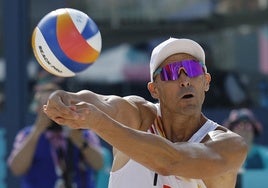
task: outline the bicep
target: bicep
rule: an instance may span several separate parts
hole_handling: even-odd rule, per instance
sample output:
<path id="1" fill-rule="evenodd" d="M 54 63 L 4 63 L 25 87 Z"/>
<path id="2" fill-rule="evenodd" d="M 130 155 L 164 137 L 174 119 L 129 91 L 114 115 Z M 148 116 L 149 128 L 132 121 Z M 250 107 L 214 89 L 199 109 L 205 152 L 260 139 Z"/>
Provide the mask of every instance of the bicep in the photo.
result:
<path id="1" fill-rule="evenodd" d="M 117 111 L 115 120 L 119 121 L 119 122 L 128 127 L 139 130 L 141 127 L 143 121 L 143 117 L 142 115 L 144 111 L 144 105 L 148 104 L 146 103 L 148 102 L 144 99 L 140 97 L 136 96 L 128 96 L 120 99 L 116 106 L 117 106 Z"/>
<path id="2" fill-rule="evenodd" d="M 210 138 L 205 144 L 206 146 L 210 148 L 214 151 L 222 156 L 225 160 L 229 161 L 238 162 L 245 158 L 245 157 L 247 153 L 247 145 L 244 139 L 240 136 L 239 135 L 228 130 L 222 131 L 224 130 L 216 130 L 209 133 Z"/>
<path id="3" fill-rule="evenodd" d="M 173 166 L 174 173 L 179 175 L 183 175 L 187 177 L 204 178 L 226 173 L 230 171 L 237 171 L 241 166 L 246 156 L 246 144 L 241 137 L 230 132 L 214 131 L 207 135 L 211 138 L 204 143 L 178 143 L 176 147 L 177 151 L 177 156 L 179 160 Z"/>
<path id="4" fill-rule="evenodd" d="M 216 157 L 217 161 L 216 170 L 223 173 L 230 171 L 238 171 L 241 167 L 246 157 L 247 153 L 247 145 L 243 138 L 240 136 L 228 130 L 222 131 L 224 130 L 216 130 L 209 133 L 210 139 L 203 145 L 212 153 L 208 153 L 203 156 L 210 158 L 210 154 L 215 157 Z"/>
<path id="5" fill-rule="evenodd" d="M 142 119 L 141 121 L 141 116 L 140 107 L 146 102 L 143 98 L 139 97 L 133 96 L 122 97 L 114 95 L 101 95 L 88 91 L 85 93 L 83 93 L 83 96 L 86 97 L 84 101 L 88 102 L 94 105 L 113 119 L 125 125 L 126 126 L 131 127 L 137 129 L 139 129 Z"/>

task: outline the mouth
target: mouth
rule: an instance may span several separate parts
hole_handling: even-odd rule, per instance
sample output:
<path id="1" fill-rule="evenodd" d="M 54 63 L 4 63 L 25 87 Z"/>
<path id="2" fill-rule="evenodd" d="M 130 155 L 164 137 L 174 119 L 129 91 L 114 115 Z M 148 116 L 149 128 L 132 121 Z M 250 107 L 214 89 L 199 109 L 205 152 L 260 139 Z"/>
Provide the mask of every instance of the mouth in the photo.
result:
<path id="1" fill-rule="evenodd" d="M 182 96 L 182 99 L 189 99 L 194 97 L 194 95 L 192 94 L 186 94 Z"/>

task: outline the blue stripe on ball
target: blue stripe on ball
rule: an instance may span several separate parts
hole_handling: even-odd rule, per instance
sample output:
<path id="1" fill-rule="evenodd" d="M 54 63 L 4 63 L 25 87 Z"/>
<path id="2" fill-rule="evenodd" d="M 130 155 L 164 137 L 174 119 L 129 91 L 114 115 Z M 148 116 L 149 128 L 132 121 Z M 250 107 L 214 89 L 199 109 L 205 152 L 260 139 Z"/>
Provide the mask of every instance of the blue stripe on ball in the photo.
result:
<path id="1" fill-rule="evenodd" d="M 74 72 L 80 72 L 84 70 L 92 64 L 87 64 L 79 63 L 75 61 L 72 60 L 66 56 L 60 47 L 57 39 L 56 30 L 57 17 L 55 16 L 46 16 L 38 25 L 38 27 L 43 35 L 50 49 L 60 62 L 70 70 Z"/>
<path id="2" fill-rule="evenodd" d="M 83 38 L 87 40 L 88 39 L 94 36 L 99 31 L 97 26 L 93 20 L 89 18 L 86 24 L 84 29 L 83 30 L 81 34 L 83 37 Z"/>

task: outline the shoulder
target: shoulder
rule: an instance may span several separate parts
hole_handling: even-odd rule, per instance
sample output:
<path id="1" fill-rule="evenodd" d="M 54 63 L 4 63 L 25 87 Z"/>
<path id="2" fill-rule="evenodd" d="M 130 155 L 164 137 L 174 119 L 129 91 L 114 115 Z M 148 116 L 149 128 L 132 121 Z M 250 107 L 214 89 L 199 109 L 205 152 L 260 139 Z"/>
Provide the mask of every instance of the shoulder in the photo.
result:
<path id="1" fill-rule="evenodd" d="M 140 96 L 134 95 L 125 96 L 123 97 L 115 95 L 99 95 L 100 100 L 104 102 L 105 102 L 106 105 L 115 107 L 116 110 L 120 111 L 125 111 L 125 109 L 129 110 L 133 109 L 138 110 L 143 107 L 146 108 L 155 108 L 154 104 L 151 102 Z"/>
<path id="2" fill-rule="evenodd" d="M 212 140 L 216 140 L 214 141 L 221 140 L 236 139 L 240 142 L 243 142 L 244 144 L 244 139 L 239 135 L 233 132 L 225 127 L 221 125 L 218 125 L 216 129 L 210 132 L 209 134 Z"/>
<path id="3" fill-rule="evenodd" d="M 230 168 L 234 169 L 235 171 L 239 170 L 243 163 L 246 158 L 248 151 L 248 146 L 244 139 L 239 135 L 220 125 L 215 129 L 215 130 L 208 133 L 209 137 L 210 138 L 206 140 L 204 144 L 212 151 L 216 152 L 218 157 L 224 160 L 226 164 L 226 166 L 230 165 Z"/>
<path id="4" fill-rule="evenodd" d="M 153 103 L 147 100 L 142 97 L 134 95 L 130 95 L 130 96 L 123 97 L 124 100 L 129 101 L 127 102 L 139 108 L 145 108 L 149 109 L 156 110 L 156 105 Z"/>
<path id="5" fill-rule="evenodd" d="M 212 131 L 209 132 L 206 139 L 205 138 L 205 143 L 214 147 L 228 147 L 232 146 L 233 149 L 237 147 L 237 149 L 240 148 L 242 152 L 243 151 L 246 151 L 242 153 L 246 153 L 248 149 L 248 147 L 243 137 L 233 132 L 225 127 L 221 125 L 217 124 L 217 127 Z M 216 124 L 217 123 L 213 122 L 214 123 Z"/>
<path id="6" fill-rule="evenodd" d="M 122 97 L 115 95 L 110 95 L 108 96 L 101 96 L 103 101 L 105 101 L 105 104 L 115 107 L 118 111 L 127 109 L 128 110 L 132 109 L 130 108 L 136 109 L 134 108 L 138 109 L 139 106 L 142 105 L 146 104 L 149 102 L 142 97 L 134 95 Z"/>
<path id="7" fill-rule="evenodd" d="M 147 100 L 142 97 L 134 95 L 129 96 L 123 97 L 123 101 L 121 102 L 126 104 L 125 105 L 131 106 L 131 108 L 132 108 L 138 112 L 139 114 L 144 113 L 147 115 L 151 113 L 152 113 L 156 112 L 156 108 L 155 104 Z"/>
<path id="8" fill-rule="evenodd" d="M 142 97 L 135 95 L 129 95 L 131 96 L 127 96 L 123 97 L 124 100 L 129 102 L 130 103 L 134 105 L 143 105 L 149 103 L 151 103 Z"/>
<path id="9" fill-rule="evenodd" d="M 136 126 L 132 127 L 141 130 L 147 131 L 147 127 L 151 125 L 155 118 L 157 113 L 157 108 L 155 104 L 147 100 L 142 97 L 134 95 L 132 95 L 130 96 L 123 97 L 124 102 L 122 103 L 128 103 L 124 105 L 128 105 L 128 108 L 121 108 L 122 112 L 120 114 L 127 118 L 129 121 L 136 122 Z"/>
<path id="10" fill-rule="evenodd" d="M 245 157 L 248 151 L 248 146 L 243 137 L 231 131 L 223 126 L 219 125 L 215 130 L 208 133 L 209 137 L 209 138 L 207 141 L 207 143 L 212 145 L 214 149 L 220 150 L 223 149 L 226 151 L 227 151 L 228 155 L 232 153 L 233 155 L 237 154 L 241 156 L 241 157 Z"/>

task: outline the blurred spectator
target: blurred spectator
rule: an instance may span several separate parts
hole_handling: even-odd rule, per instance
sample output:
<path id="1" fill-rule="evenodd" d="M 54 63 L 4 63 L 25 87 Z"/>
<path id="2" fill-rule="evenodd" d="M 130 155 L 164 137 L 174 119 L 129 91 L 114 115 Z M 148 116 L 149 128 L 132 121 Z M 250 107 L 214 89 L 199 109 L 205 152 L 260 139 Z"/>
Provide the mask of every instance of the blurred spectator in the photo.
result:
<path id="1" fill-rule="evenodd" d="M 43 82 L 35 88 L 36 92 L 34 97 L 35 101 L 32 106 L 32 108 L 36 113 L 36 119 L 32 126 L 27 126 L 19 131 L 15 139 L 14 146 L 8 159 L 8 164 L 13 174 L 21 177 L 21 188 L 96 188 L 96 172 L 103 167 L 103 159 L 101 149 L 102 149 L 99 137 L 89 130 L 70 130 L 62 127 L 49 119 L 44 113 L 42 109 L 43 104 L 45 104 L 52 91 L 60 88 L 58 85 L 50 82 Z"/>
<path id="2" fill-rule="evenodd" d="M 244 137 L 244 138 L 248 144 L 250 149 L 246 160 L 244 164 L 244 168 L 247 169 L 253 169 L 268 168 L 268 149 L 264 146 L 255 143 L 255 138 L 257 138 L 262 132 L 262 127 L 261 123 L 257 120 L 252 111 L 246 108 L 240 108 L 242 109 L 232 110 L 230 113 L 229 118 L 225 121 L 225 126 L 234 132 Z"/>
<path id="3" fill-rule="evenodd" d="M 268 148 L 262 145 L 256 144 L 255 140 L 262 132 L 262 126 L 260 122 L 256 118 L 252 111 L 247 108 L 241 108 L 239 109 L 235 109 L 231 111 L 228 118 L 225 122 L 224 125 L 232 131 L 242 136 L 248 144 L 249 148 L 249 152 L 239 175 L 238 176 L 238 180 L 235 188 L 246 188 L 250 187 L 260 188 L 267 187 L 268 183 L 266 183 L 266 178 L 268 174 Z"/>

